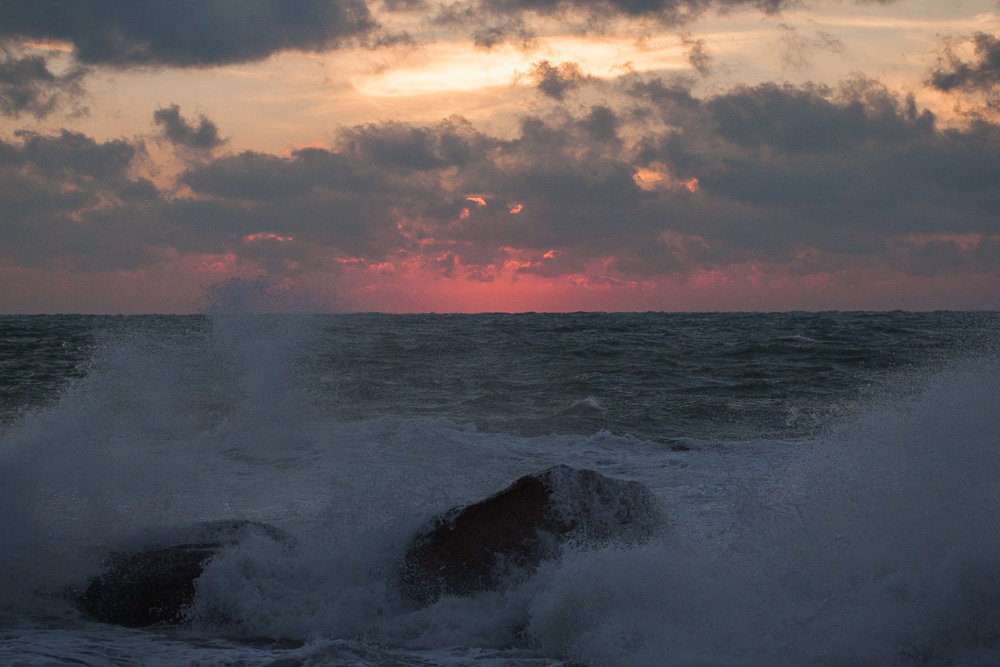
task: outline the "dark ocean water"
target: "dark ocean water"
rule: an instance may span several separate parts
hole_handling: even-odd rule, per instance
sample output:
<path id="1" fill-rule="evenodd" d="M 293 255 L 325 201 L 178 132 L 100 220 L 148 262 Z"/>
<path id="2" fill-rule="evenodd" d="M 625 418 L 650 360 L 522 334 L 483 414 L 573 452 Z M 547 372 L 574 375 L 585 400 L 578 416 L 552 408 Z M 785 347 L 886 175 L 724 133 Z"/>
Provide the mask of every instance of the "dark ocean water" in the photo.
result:
<path id="1" fill-rule="evenodd" d="M 1000 662 L 1000 356 L 1000 313 L 887 313 L 216 316 L 0 316 L 0 662 L 28 664 L 386 664 L 993 664 Z M 509 590 L 454 598 L 417 610 L 398 604 L 389 573 L 418 525 L 436 512 L 489 495 L 518 476 L 560 462 L 646 483 L 672 518 L 668 527 L 646 547 L 573 548 Z M 232 518 L 266 520 L 296 535 L 300 543 L 294 555 L 257 545 L 234 547 L 213 561 L 201 580 L 188 626 L 131 631 L 88 621 L 69 601 L 111 551 L 192 522 Z"/>
<path id="2" fill-rule="evenodd" d="M 987 353 L 995 347 L 998 316 L 993 313 L 889 313 L 688 314 L 624 313 L 433 315 L 260 316 L 247 323 L 248 336 L 259 330 L 273 334 L 296 327 L 307 340 L 291 339 L 298 383 L 332 414 L 350 420 L 384 417 L 442 417 L 488 430 L 528 436 L 552 433 L 591 434 L 601 430 L 659 440 L 690 437 L 798 436 L 812 434 L 837 407 L 891 381 L 893 370 L 927 366 L 963 354 Z M 214 321 L 204 316 L 69 316 L 0 317 L 0 419 L 7 424 L 25 409 L 56 400 L 62 387 L 86 375 L 96 348 L 149 335 L 146 345 L 200 348 L 210 342 Z M 287 354 L 287 350 L 262 350 L 262 354 Z"/>

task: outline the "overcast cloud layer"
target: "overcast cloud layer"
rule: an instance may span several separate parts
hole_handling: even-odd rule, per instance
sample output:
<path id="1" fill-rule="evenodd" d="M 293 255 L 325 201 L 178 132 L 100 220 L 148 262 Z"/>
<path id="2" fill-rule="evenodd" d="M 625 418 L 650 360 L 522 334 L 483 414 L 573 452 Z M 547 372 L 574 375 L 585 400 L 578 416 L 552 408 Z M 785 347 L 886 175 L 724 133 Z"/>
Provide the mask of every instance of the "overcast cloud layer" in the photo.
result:
<path id="1" fill-rule="evenodd" d="M 363 0 L 297 0 L 293 2 L 278 0 L 172 0 L 166 3 L 143 0 L 98 0 L 83 2 L 72 0 L 8 0 L 0 4 L 0 37 L 64 40 L 72 44 L 80 63 L 125 67 L 139 65 L 206 66 L 262 59 L 284 49 L 320 50 L 337 46 L 342 39 L 374 30 L 375 24 Z"/>
<path id="2" fill-rule="evenodd" d="M 937 45 L 937 64 L 920 73 L 915 83 L 952 101 L 961 114 L 945 119 L 918 103 L 913 95 L 862 73 L 832 83 L 771 81 L 708 87 L 699 84 L 715 70 L 711 44 L 689 32 L 676 35 L 688 72 L 626 72 L 598 78 L 579 62 L 540 59 L 510 85 L 531 102 L 517 112 L 510 132 L 442 110 L 437 120 L 329 124 L 324 145 L 277 152 L 229 148 L 240 126 L 164 99 L 149 100 L 146 136 L 98 137 L 74 130 L 70 106 L 81 98 L 88 67 L 115 71 L 136 67 L 200 68 L 262 59 L 288 49 L 322 52 L 374 36 L 384 20 L 423 13 L 429 21 L 458 21 L 462 5 L 430 7 L 407 2 L 380 6 L 381 16 L 360 1 L 215 2 L 0 2 L 0 29 L 10 40 L 0 71 L 0 112 L 10 118 L 64 116 L 62 131 L 11 131 L 0 137 L 0 280 L 16 292 L 19 281 L 117 275 L 123 280 L 163 280 L 188 270 L 202 288 L 236 279 L 325 290 L 322 307 L 366 308 L 362 294 L 387 290 L 375 309 L 408 309 L 392 299 L 391 290 L 497 287 L 567 290 L 618 290 L 649 294 L 648 308 L 657 308 L 668 285 L 697 291 L 702 284 L 774 287 L 809 283 L 828 297 L 880 279 L 884 295 L 928 284 L 980 291 L 1000 276 L 1000 131 L 994 102 L 1000 82 L 1000 38 L 986 31 L 952 36 Z M 600 2 L 513 0 L 464 7 L 467 13 L 519 22 L 526 36 L 533 16 L 576 12 L 582 23 L 617 15 L 685 26 L 700 15 L 750 9 L 768 16 L 787 8 L 784 0 L 604 0 Z M 63 40 L 73 48 L 57 73 L 50 52 L 30 52 L 29 39 Z M 837 55 L 846 48 L 836 35 L 819 35 L 815 48 Z M 995 294 L 969 294 L 957 301 L 1000 308 Z M 469 39 L 494 48 L 506 27 L 487 40 L 470 25 Z M 17 296 L 0 309 L 24 311 L 27 297 Z M 389 48 L 369 39 L 365 49 Z"/>

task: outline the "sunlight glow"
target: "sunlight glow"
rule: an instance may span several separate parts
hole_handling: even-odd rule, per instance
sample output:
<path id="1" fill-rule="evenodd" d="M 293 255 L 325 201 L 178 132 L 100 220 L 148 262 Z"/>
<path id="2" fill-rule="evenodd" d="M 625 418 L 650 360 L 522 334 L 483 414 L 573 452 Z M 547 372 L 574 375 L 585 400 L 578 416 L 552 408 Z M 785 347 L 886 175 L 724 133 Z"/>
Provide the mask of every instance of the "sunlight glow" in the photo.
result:
<path id="1" fill-rule="evenodd" d="M 464 91 L 516 84 L 531 84 L 535 64 L 545 59 L 553 63 L 576 62 L 588 75 L 600 78 L 613 78 L 627 71 L 678 70 L 691 69 L 685 55 L 686 48 L 675 35 L 650 36 L 641 41 L 623 39 L 619 40 L 566 36 L 546 38 L 535 48 L 523 49 L 508 45 L 486 51 L 477 47 L 471 42 L 446 42 L 424 47 L 417 57 L 408 53 L 405 60 L 377 72 L 354 77 L 353 85 L 362 94 L 377 97 L 407 96 L 454 91 Z"/>
<path id="2" fill-rule="evenodd" d="M 245 243 L 250 243 L 263 240 L 272 240 L 280 242 L 290 242 L 294 240 L 292 236 L 283 236 L 269 232 L 263 232 L 259 233 L 255 233 L 244 236 L 242 240 Z"/>

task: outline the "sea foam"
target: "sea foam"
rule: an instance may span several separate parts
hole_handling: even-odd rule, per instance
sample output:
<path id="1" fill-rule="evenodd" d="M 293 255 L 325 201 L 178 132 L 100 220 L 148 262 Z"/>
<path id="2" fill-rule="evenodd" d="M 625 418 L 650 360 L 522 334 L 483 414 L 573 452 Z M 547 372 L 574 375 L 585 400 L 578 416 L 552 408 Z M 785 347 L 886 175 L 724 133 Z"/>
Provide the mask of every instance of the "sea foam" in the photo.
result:
<path id="1" fill-rule="evenodd" d="M 294 550 L 255 539 L 226 549 L 206 567 L 186 632 L 198 641 L 262 638 L 303 642 L 294 655 L 329 655 L 374 647 L 417 659 L 434 659 L 461 646 L 471 662 L 477 652 L 513 652 L 521 660 L 567 660 L 595 664 L 894 664 L 991 664 L 1000 659 L 1000 540 L 995 529 L 1000 503 L 1000 390 L 1000 367 L 992 354 L 898 373 L 895 388 L 861 400 L 813 439 L 686 440 L 683 450 L 624 434 L 522 436 L 485 432 L 446 419 L 392 417 L 343 422 L 326 411 L 308 368 L 324 330 L 311 318 L 219 317 L 199 327 L 111 334 L 99 342 L 86 376 L 70 385 L 54 404 L 27 414 L 3 434 L 0 485 L 3 502 L 0 595 L 4 610 L 23 618 L 48 613 L 75 618 L 65 592 L 81 586 L 111 550 L 136 547 L 187 523 L 227 518 L 273 522 L 297 536 Z M 576 545 L 511 588 L 465 597 L 447 596 L 422 610 L 403 603 L 393 585 L 393 571 L 413 534 L 425 519 L 449 507 L 483 498 L 522 475 L 560 462 L 646 483 L 666 506 L 673 522 L 642 547 Z"/>

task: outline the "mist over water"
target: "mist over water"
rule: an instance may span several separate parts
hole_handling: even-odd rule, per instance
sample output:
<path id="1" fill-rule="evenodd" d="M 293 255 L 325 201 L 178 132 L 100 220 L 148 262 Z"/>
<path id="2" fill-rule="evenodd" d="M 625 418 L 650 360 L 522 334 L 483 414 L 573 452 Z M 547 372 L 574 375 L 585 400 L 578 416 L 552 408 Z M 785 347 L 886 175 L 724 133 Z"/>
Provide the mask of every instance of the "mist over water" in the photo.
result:
<path id="1" fill-rule="evenodd" d="M 995 528 L 1000 507 L 997 400 L 995 389 L 1000 378 L 995 360 L 977 360 L 922 378 L 925 387 L 914 400 L 881 399 L 837 424 L 800 457 L 739 493 L 730 527 L 714 535 L 677 533 L 659 545 L 622 553 L 581 553 L 556 573 L 549 596 L 540 597 L 531 628 L 575 659 L 605 663 L 654 663 L 666 655 L 673 664 L 994 664 L 1000 655 L 1000 543 Z"/>
<path id="2" fill-rule="evenodd" d="M 37 646 L 62 657 L 162 655 L 204 662 L 294 660 L 469 664 L 565 660 L 593 664 L 989 664 L 1000 659 L 999 433 L 1000 365 L 988 339 L 997 319 L 979 314 L 708 316 L 612 315 L 433 317 L 214 315 L 210 317 L 77 321 L 88 342 L 44 362 L 55 368 L 80 361 L 44 399 L 25 399 L 0 439 L 0 615 L 7 659 L 29 657 Z M 408 539 L 428 516 L 483 498 L 519 476 L 561 462 L 649 485 L 672 519 L 645 547 L 576 545 L 505 590 L 452 598 L 418 610 L 401 600 L 393 577 Z M 66 590 L 81 589 L 111 551 L 177 538 L 192 522 L 236 518 L 267 521 L 295 535 L 294 545 L 252 539 L 225 550 L 206 567 L 187 629 L 131 631 L 90 623 L 67 601 Z M 52 322 L 4 322 L 40 347 Z M 246 643 L 263 638 L 294 645 Z"/>

